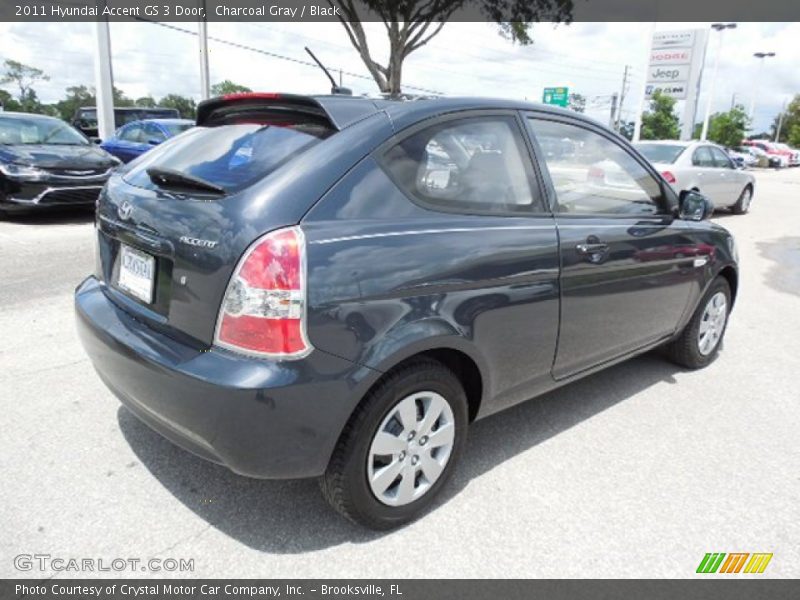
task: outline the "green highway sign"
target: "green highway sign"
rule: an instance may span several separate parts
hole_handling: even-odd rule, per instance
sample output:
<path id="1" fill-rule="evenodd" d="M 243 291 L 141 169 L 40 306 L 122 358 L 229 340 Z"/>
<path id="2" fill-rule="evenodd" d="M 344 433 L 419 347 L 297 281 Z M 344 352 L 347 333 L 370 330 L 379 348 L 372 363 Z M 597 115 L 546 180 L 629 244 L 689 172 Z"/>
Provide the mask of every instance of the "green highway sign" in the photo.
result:
<path id="1" fill-rule="evenodd" d="M 569 99 L 568 87 L 546 87 L 543 92 L 543 103 L 547 104 L 556 105 L 567 108 Z"/>

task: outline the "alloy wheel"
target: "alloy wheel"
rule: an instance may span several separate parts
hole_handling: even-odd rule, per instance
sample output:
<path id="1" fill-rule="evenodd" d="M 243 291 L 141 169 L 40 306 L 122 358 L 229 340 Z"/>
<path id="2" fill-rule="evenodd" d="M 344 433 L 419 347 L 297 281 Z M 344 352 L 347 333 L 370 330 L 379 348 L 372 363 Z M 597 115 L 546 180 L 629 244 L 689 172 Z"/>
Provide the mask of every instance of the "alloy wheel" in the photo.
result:
<path id="1" fill-rule="evenodd" d="M 716 292 L 709 300 L 705 307 L 700 324 L 698 332 L 698 349 L 701 355 L 708 356 L 716 348 L 723 334 L 727 317 L 727 298 L 723 292 Z"/>
<path id="2" fill-rule="evenodd" d="M 367 460 L 367 477 L 372 493 L 381 503 L 391 506 L 403 506 L 415 501 L 427 493 L 444 472 L 452 452 L 455 440 L 455 421 L 452 409 L 443 396 L 431 391 L 420 391 L 405 397 L 390 410 L 378 428 L 372 440 Z"/>

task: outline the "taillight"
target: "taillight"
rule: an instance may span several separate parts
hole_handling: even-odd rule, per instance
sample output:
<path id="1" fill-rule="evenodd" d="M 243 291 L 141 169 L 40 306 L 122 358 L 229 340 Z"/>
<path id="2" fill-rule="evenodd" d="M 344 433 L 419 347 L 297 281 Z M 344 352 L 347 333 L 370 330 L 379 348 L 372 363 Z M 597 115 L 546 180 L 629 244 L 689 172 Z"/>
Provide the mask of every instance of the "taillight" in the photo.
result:
<path id="1" fill-rule="evenodd" d="M 304 357 L 311 349 L 305 334 L 305 243 L 301 228 L 291 227 L 274 231 L 258 239 L 244 254 L 232 276 L 222 303 L 215 335 L 215 344 L 242 353 L 263 357 L 289 359 Z"/>
<path id="2" fill-rule="evenodd" d="M 669 171 L 665 171 L 661 173 L 661 174 L 667 182 L 671 184 L 675 184 L 677 180 L 673 173 Z"/>

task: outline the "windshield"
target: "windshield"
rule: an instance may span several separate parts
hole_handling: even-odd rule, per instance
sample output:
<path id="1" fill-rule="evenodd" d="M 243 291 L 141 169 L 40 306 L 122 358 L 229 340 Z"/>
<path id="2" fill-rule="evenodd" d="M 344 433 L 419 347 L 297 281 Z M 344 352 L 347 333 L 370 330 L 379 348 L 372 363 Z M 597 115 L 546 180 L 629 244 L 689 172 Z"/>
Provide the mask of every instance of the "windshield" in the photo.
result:
<path id="1" fill-rule="evenodd" d="M 195 122 L 189 121 L 184 123 L 176 122 L 166 122 L 161 124 L 169 131 L 171 136 L 175 136 L 195 126 Z"/>
<path id="2" fill-rule="evenodd" d="M 318 124 L 300 123 L 285 126 L 269 125 L 257 123 L 244 123 L 213 127 L 196 127 L 182 136 L 171 139 L 152 151 L 144 155 L 125 178 L 130 184 L 152 189 L 155 185 L 146 171 L 150 167 L 180 172 L 220 187 L 229 193 L 241 190 L 261 179 L 331 134 L 331 129 Z"/>
<path id="3" fill-rule="evenodd" d="M 641 143 L 633 146 L 646 158 L 653 163 L 674 163 L 685 149 L 685 146 L 680 145 L 662 144 L 651 144 Z"/>
<path id="4" fill-rule="evenodd" d="M 64 122 L 54 118 L 40 117 L 13 118 L 0 116 L 0 144 L 11 145 L 33 145 L 44 144 L 67 145 L 85 145 L 89 144 L 88 140 L 73 128 Z"/>

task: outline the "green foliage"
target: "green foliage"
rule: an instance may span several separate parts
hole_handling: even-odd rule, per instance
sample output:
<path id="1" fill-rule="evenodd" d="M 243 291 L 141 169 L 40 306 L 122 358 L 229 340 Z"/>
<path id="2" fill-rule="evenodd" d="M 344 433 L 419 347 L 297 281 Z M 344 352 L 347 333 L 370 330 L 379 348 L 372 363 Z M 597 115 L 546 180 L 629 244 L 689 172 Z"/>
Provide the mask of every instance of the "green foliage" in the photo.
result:
<path id="1" fill-rule="evenodd" d="M 800 123 L 796 123 L 791 126 L 788 132 L 787 139 L 787 143 L 792 147 L 796 148 L 800 147 Z"/>
<path id="2" fill-rule="evenodd" d="M 135 107 L 152 108 L 156 106 L 156 101 L 152 96 L 148 95 L 143 97 L 137 98 L 134 103 Z"/>
<path id="3" fill-rule="evenodd" d="M 8 92 L 5 90 L 0 89 L 0 103 L 5 111 L 20 111 L 21 109 L 19 102 Z"/>
<path id="4" fill-rule="evenodd" d="M 680 135 L 680 128 L 679 119 L 674 109 L 676 103 L 675 99 L 661 93 L 661 90 L 656 90 L 650 100 L 649 110 L 642 115 L 641 140 L 648 140 L 678 139 Z"/>
<path id="5" fill-rule="evenodd" d="M 121 90 L 113 86 L 113 106 L 118 107 L 130 107 L 134 106 L 134 101 L 130 98 Z"/>
<path id="6" fill-rule="evenodd" d="M 787 143 L 793 147 L 800 146 L 800 94 L 796 94 L 783 113 L 783 120 L 781 126 L 780 137 L 778 141 Z M 774 118 L 770 139 L 774 140 L 780 116 L 780 114 Z"/>
<path id="7" fill-rule="evenodd" d="M 220 96 L 235 93 L 249 92 L 253 91 L 249 87 L 238 84 L 226 79 L 227 80 L 222 81 L 211 86 L 211 96 Z"/>
<path id="8" fill-rule="evenodd" d="M 720 113 L 713 114 L 710 118 L 707 139 L 723 146 L 728 147 L 732 147 L 740 145 L 742 140 L 746 137 L 746 133 L 750 125 L 750 120 L 745 111 L 744 107 L 738 105 L 729 111 Z"/>
<path id="9" fill-rule="evenodd" d="M 45 105 L 40 102 L 33 87 L 37 82 L 50 80 L 42 70 L 9 59 L 4 62 L 5 73 L 0 77 L 0 84 L 14 84 L 19 91 L 16 97 L 6 90 L 0 89 L 0 102 L 5 110 L 46 114 L 58 117 L 70 122 L 78 108 L 96 106 L 97 101 L 94 88 L 83 84 L 67 87 L 63 98 L 53 104 Z M 158 104 L 153 97 L 149 95 L 134 100 L 126 95 L 121 89 L 113 87 L 113 103 L 115 107 L 154 107 L 158 105 L 177 109 L 184 118 L 194 118 L 196 111 L 195 101 L 191 98 L 173 94 L 166 95 Z M 217 84 L 224 94 L 230 91 L 250 91 L 247 88 L 226 80 Z"/>
<path id="10" fill-rule="evenodd" d="M 17 100 L 19 105 L 18 110 L 26 112 L 41 112 L 41 106 L 33 86 L 36 82 L 49 80 L 49 77 L 42 70 L 11 59 L 6 59 L 3 64 L 5 71 L 0 80 L 0 85 L 7 84 L 13 84 L 18 90 Z"/>
<path id="11" fill-rule="evenodd" d="M 77 109 L 84 106 L 95 106 L 96 100 L 93 89 L 84 85 L 70 86 L 66 90 L 67 95 L 64 99 L 54 104 L 54 106 L 61 118 L 68 121 L 72 119 Z"/>
<path id="12" fill-rule="evenodd" d="M 169 94 L 161 99 L 158 103 L 158 106 L 169 108 L 174 108 L 178 110 L 182 118 L 194 119 L 196 115 L 196 104 L 194 99 L 178 95 L 179 94 Z"/>

